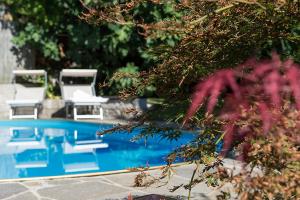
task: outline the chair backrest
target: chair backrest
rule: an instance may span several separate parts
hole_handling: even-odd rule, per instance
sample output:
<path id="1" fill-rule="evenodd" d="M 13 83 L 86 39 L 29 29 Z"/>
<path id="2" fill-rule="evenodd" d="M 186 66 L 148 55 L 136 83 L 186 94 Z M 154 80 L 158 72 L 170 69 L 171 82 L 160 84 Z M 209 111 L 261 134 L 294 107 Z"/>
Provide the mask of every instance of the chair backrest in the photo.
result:
<path id="1" fill-rule="evenodd" d="M 65 100 L 69 100 L 73 98 L 76 91 L 78 91 L 82 92 L 91 96 L 95 96 L 95 86 L 97 71 L 96 69 L 63 69 L 60 74 L 59 82 L 61 90 L 62 98 Z M 63 77 L 91 77 L 92 81 L 88 84 L 65 84 L 63 79 L 65 78 Z"/>
<path id="2" fill-rule="evenodd" d="M 44 70 L 14 70 L 13 73 L 13 82 L 15 86 L 15 99 L 20 99 L 24 100 L 29 99 L 35 99 L 42 100 L 44 99 L 46 95 L 47 85 L 47 72 Z M 39 87 L 35 86 L 36 87 L 26 87 L 20 84 L 17 84 L 17 79 L 18 75 L 20 77 L 28 76 L 32 77 L 39 76 L 43 76 L 44 78 L 44 82 L 43 86 Z"/>
<path id="3" fill-rule="evenodd" d="M 25 87 L 21 85 L 16 85 L 15 88 L 15 99 L 20 100 L 27 100 L 32 99 L 43 100 L 45 97 L 46 92 L 44 88 L 40 87 Z"/>

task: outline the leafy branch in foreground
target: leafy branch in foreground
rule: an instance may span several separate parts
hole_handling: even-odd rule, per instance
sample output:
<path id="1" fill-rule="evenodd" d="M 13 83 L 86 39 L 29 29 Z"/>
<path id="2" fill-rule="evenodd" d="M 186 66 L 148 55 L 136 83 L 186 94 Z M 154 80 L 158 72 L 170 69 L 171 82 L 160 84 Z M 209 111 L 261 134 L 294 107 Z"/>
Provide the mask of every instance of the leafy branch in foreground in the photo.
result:
<path id="1" fill-rule="evenodd" d="M 234 0 L 226 1 L 201 1 L 195 0 L 177 1 L 173 0 L 167 1 L 160 0 L 156 1 L 152 1 L 132 0 L 133 1 L 126 1 L 122 4 L 105 5 L 99 8 L 90 8 L 83 14 L 83 18 L 90 23 L 114 23 L 118 24 L 127 23 L 134 27 L 148 39 L 162 36 L 167 34 L 180 36 L 181 40 L 173 47 L 165 47 L 164 45 L 154 48 L 151 52 L 158 58 L 156 67 L 148 71 L 148 76 L 144 76 L 144 71 L 142 78 L 146 79 L 145 83 L 152 85 L 157 88 L 157 94 L 161 97 L 186 98 L 189 88 L 201 78 L 214 72 L 219 69 L 238 65 L 254 54 L 260 57 L 265 57 L 270 55 L 272 49 L 277 49 L 283 57 L 291 57 L 298 62 L 300 58 L 299 50 L 300 20 L 299 5 L 297 1 L 243 1 Z M 171 10 L 176 10 L 179 15 L 171 15 L 158 22 L 150 22 L 138 15 L 134 10 L 145 4 L 149 4 L 159 6 L 169 6 Z"/>
<path id="2" fill-rule="evenodd" d="M 243 118 L 245 114 L 254 106 L 257 107 L 262 119 L 263 133 L 267 133 L 271 126 L 282 113 L 279 112 L 283 102 L 283 100 L 294 101 L 297 109 L 300 109 L 300 84 L 299 80 L 300 74 L 300 66 L 289 60 L 282 63 L 278 55 L 274 53 L 272 60 L 264 60 L 259 62 L 255 59 L 251 59 L 233 70 L 222 70 L 212 75 L 202 82 L 198 84 L 192 98 L 192 102 L 186 116 L 186 121 L 197 112 L 198 108 L 207 102 L 207 111 L 211 114 L 219 99 L 223 95 L 225 103 L 219 114 L 219 119 L 226 121 L 223 127 L 224 131 L 224 140 L 223 153 L 227 152 L 234 140 L 242 139 L 252 134 L 251 124 L 238 127 L 235 122 Z M 277 109 L 279 113 L 275 114 L 270 112 L 271 109 Z"/>
<path id="3" fill-rule="evenodd" d="M 179 35 L 181 39 L 175 46 L 167 48 L 163 46 L 153 50 L 158 59 L 155 67 L 143 74 L 139 84 L 127 93 L 134 95 L 151 83 L 157 89 L 156 94 L 163 98 L 172 97 L 167 100 L 171 104 L 175 101 L 186 99 L 190 94 L 190 89 L 201 79 L 192 98 L 192 104 L 187 114 L 186 121 L 195 114 L 199 108 L 207 107 L 208 115 L 192 117 L 198 127 L 202 128 L 195 140 L 179 149 L 168 157 L 168 165 L 164 171 L 170 171 L 172 163 L 179 157 L 198 164 L 188 185 L 175 186 L 174 190 L 183 187 L 190 191 L 195 185 L 204 180 L 211 186 L 221 186 L 229 182 L 235 187 L 239 199 L 299 199 L 299 193 L 299 155 L 299 121 L 298 112 L 300 108 L 300 97 L 299 66 L 290 60 L 282 62 L 279 57 L 286 58 L 292 58 L 295 62 L 299 62 L 300 56 L 299 52 L 300 18 L 298 1 L 221 1 L 209 1 L 187 0 L 185 1 L 167 1 L 176 10 L 180 11 L 182 17 L 176 18 L 169 17 L 157 23 L 150 23 L 133 13 L 134 8 L 146 2 L 153 3 L 153 1 L 125 1 L 125 4 L 117 4 L 93 10 L 95 12 L 85 13 L 85 20 L 98 23 L 108 22 L 117 24 L 128 23 L 148 38 L 160 36 L 164 33 Z M 242 161 L 244 167 L 238 172 L 229 171 L 222 164 L 222 158 L 229 152 L 235 155 Z M 231 69 L 254 55 L 263 61 L 252 59 L 236 68 Z M 271 57 L 272 49 L 276 49 L 280 56 L 274 54 L 272 60 L 263 59 Z M 160 0 L 154 2 L 156 6 L 167 2 Z M 230 194 L 223 192 L 223 198 L 228 198 Z M 123 8 L 131 3 L 136 2 L 129 8 Z M 221 157 L 219 153 L 222 144 Z M 280 162 L 278 166 L 273 165 Z"/>

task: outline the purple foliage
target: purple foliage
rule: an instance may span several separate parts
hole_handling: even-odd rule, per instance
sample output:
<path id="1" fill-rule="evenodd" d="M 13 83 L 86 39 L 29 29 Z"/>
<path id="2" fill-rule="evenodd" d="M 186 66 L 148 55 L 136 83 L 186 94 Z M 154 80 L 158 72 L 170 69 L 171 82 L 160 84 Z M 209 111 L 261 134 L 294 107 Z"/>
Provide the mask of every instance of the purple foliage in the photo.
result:
<path id="1" fill-rule="evenodd" d="M 192 102 L 187 112 L 184 122 L 185 123 L 197 112 L 199 108 L 206 105 L 206 109 L 208 113 L 213 113 L 216 106 L 221 95 L 224 95 L 224 105 L 219 116 L 222 119 L 228 121 L 224 126 L 225 135 L 222 154 L 226 153 L 235 138 L 245 137 L 245 131 L 236 127 L 235 122 L 242 118 L 242 111 L 247 112 L 253 105 L 257 106 L 260 116 L 262 122 L 263 134 L 267 133 L 271 127 L 276 117 L 271 110 L 278 110 L 282 107 L 284 98 L 295 102 L 296 108 L 300 111 L 300 66 L 291 60 L 282 62 L 277 54 L 273 52 L 272 59 L 259 61 L 255 59 L 250 59 L 236 68 L 223 70 L 218 71 L 205 80 L 198 83 L 192 96 Z"/>

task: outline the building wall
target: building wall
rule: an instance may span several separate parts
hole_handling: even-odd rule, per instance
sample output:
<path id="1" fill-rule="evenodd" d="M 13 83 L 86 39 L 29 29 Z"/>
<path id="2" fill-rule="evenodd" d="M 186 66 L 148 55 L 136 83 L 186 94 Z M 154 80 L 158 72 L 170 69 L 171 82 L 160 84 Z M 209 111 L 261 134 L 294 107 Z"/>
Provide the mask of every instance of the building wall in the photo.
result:
<path id="1" fill-rule="evenodd" d="M 10 18 L 8 14 L 5 14 L 4 7 L 0 5 L 0 84 L 3 83 L 10 83 L 12 78 L 12 70 L 19 68 L 34 68 L 34 53 L 28 48 L 19 49 L 15 47 L 11 40 L 13 38 L 14 30 L 13 22 L 11 20 L 11 16 Z"/>

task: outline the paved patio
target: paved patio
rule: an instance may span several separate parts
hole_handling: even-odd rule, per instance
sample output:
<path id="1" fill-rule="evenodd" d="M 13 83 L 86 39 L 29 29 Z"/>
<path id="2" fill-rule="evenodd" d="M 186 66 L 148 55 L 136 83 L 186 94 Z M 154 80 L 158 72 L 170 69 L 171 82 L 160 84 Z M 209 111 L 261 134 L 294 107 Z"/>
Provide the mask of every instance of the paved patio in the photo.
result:
<path id="1" fill-rule="evenodd" d="M 136 172 L 110 175 L 87 177 L 67 178 L 48 180 L 40 180 L 16 182 L 10 182 L 0 183 L 0 199 L 7 200 L 109 200 L 126 199 L 130 193 L 133 197 L 142 196 L 149 194 L 159 194 L 169 196 L 178 199 L 187 199 L 188 191 L 181 188 L 172 193 L 169 190 L 175 186 L 188 183 L 195 166 L 191 164 L 188 165 L 182 165 L 174 168 L 175 172 L 168 183 L 164 182 L 156 183 L 149 187 L 133 187 L 134 183 L 134 179 L 137 174 Z M 205 183 L 201 183 L 192 189 L 192 199 L 203 200 L 216 199 L 216 195 L 220 192 L 211 188 L 207 187 Z M 228 159 L 225 165 L 232 167 L 237 166 L 236 162 Z M 159 176 L 161 170 L 151 170 L 150 173 L 155 176 Z"/>

